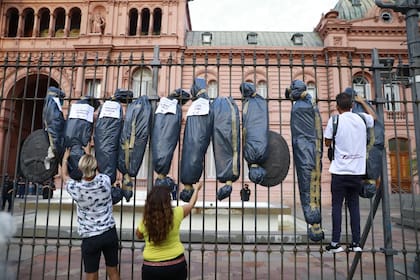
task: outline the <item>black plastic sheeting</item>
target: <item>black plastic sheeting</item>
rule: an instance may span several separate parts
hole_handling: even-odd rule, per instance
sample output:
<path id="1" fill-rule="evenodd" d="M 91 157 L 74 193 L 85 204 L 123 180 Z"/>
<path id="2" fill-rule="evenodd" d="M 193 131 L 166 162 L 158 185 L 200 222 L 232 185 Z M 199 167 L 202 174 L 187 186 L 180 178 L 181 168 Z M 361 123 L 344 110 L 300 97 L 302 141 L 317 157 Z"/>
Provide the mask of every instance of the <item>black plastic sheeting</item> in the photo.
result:
<path id="1" fill-rule="evenodd" d="M 152 111 L 152 107 L 147 96 L 142 96 L 128 105 L 120 137 L 120 143 L 118 157 L 118 169 L 124 176 L 122 188 L 123 190 L 129 192 L 124 195 L 127 201 L 131 198 L 133 185 L 130 177 L 135 177 L 139 170 L 143 160 L 149 137 L 151 133 Z"/>
<path id="2" fill-rule="evenodd" d="M 65 93 L 59 89 L 55 87 L 49 87 L 44 101 L 43 112 L 43 127 L 47 133 L 49 138 L 50 144 L 50 148 L 55 156 L 55 160 L 60 161 L 64 152 L 64 136 L 65 120 L 62 111 L 61 107 L 64 101 Z"/>
<path id="3" fill-rule="evenodd" d="M 94 134 L 95 154 L 98 164 L 98 171 L 109 176 L 113 185 L 116 180 L 116 174 L 118 159 L 118 154 L 120 139 L 120 134 L 123 124 L 123 111 L 119 101 L 107 100 L 102 105 L 99 110 L 99 115 L 95 125 Z"/>
<path id="4" fill-rule="evenodd" d="M 83 146 L 79 145 L 74 145 L 70 148 L 70 152 L 67 164 L 69 177 L 70 177 L 75 180 L 81 180 L 83 175 L 81 171 L 80 171 L 78 167 L 78 163 L 80 159 L 85 153 Z"/>
<path id="5" fill-rule="evenodd" d="M 190 98 L 190 94 L 182 89 L 176 89 L 167 97 L 161 98 L 157 109 L 155 113 L 151 139 L 152 155 L 152 162 L 154 170 L 158 175 L 155 181 L 155 186 L 167 186 L 173 190 L 177 190 L 178 187 L 172 178 L 167 177 L 172 163 L 174 151 L 178 144 L 181 130 L 182 114 L 182 110 L 181 106 Z"/>
<path id="6" fill-rule="evenodd" d="M 161 98 L 160 103 L 155 113 L 151 144 L 152 146 L 152 160 L 155 173 L 166 176 L 169 172 L 173 157 L 174 151 L 179 142 L 181 127 L 182 115 L 181 104 L 178 102 L 177 97 L 171 94 L 166 98 Z M 183 92 L 184 95 L 190 95 L 181 89 L 177 89 L 176 92 Z M 160 106 L 165 106 L 165 108 L 160 108 Z M 170 108 L 167 108 L 172 106 L 172 112 Z"/>
<path id="7" fill-rule="evenodd" d="M 229 97 L 218 97 L 213 101 L 212 106 L 214 119 L 213 134 L 213 140 L 212 140 L 215 163 L 217 180 L 226 184 L 218 190 L 217 196 L 219 200 L 229 197 L 232 191 L 232 183 L 238 179 L 240 174 L 240 123 L 239 110 L 233 98 Z"/>
<path id="8" fill-rule="evenodd" d="M 66 121 L 65 130 L 65 147 L 70 149 L 70 152 L 68 160 L 68 172 L 70 177 L 75 180 L 81 180 L 82 174 L 78 167 L 78 163 L 80 159 L 84 154 L 84 149 L 90 142 L 93 131 L 93 116 L 94 112 L 99 106 L 99 101 L 92 97 L 85 97 L 77 101 L 71 105 L 69 115 Z"/>
<path id="9" fill-rule="evenodd" d="M 378 120 L 374 120 L 374 126 L 372 131 L 369 127 L 367 130 L 367 137 L 368 135 L 367 143 L 373 141 L 373 145 L 367 147 L 367 151 L 366 172 L 366 177 L 364 180 L 362 190 L 360 196 L 365 198 L 369 198 L 373 197 L 376 192 L 376 180 L 381 176 L 382 170 L 382 160 L 384 148 L 385 140 L 385 136 L 384 127 L 383 123 Z M 357 113 L 361 112 L 366 113 L 362 105 L 356 102 L 353 102 L 352 112 Z M 356 95 L 357 93 L 351 88 L 346 88 L 345 92 L 350 95 Z M 372 105 L 369 102 L 368 104 L 374 112 L 375 111 Z M 373 136 L 374 140 L 369 139 Z"/>
<path id="10" fill-rule="evenodd" d="M 243 140 L 244 144 L 243 148 L 244 152 L 244 157 L 248 164 L 249 168 L 249 179 L 256 184 L 261 184 L 263 181 L 267 171 L 261 166 L 268 158 L 269 132 L 269 128 L 268 105 L 266 100 L 258 94 L 256 93 L 256 89 L 254 83 L 245 82 L 240 85 L 241 93 L 244 99 L 243 108 Z"/>
<path id="11" fill-rule="evenodd" d="M 213 114 L 209 98 L 206 91 L 206 83 L 204 79 L 200 78 L 196 78 L 191 89 L 191 93 L 193 101 L 188 111 L 184 133 L 181 163 L 181 173 L 180 177 L 181 181 L 185 186 L 180 195 L 181 200 L 188 202 L 192 195 L 193 190 L 192 185 L 198 182 L 203 172 L 205 155 L 211 139 L 213 124 Z"/>
<path id="12" fill-rule="evenodd" d="M 29 180 L 38 183 L 43 183 L 51 178 L 58 173 L 58 166 L 64 152 L 64 133 L 65 121 L 61 106 L 62 106 L 65 97 L 65 93 L 56 87 L 49 87 L 45 96 L 42 115 L 43 125 L 43 129 L 32 132 L 25 140 L 21 150 L 19 168 L 24 177 Z"/>
<path id="13" fill-rule="evenodd" d="M 147 96 L 142 96 L 128 105 L 120 138 L 120 145 L 118 165 L 119 171 L 123 174 L 127 174 L 132 177 L 136 176 L 141 166 L 151 130 L 152 112 L 152 108 Z"/>
<path id="14" fill-rule="evenodd" d="M 324 237 L 324 233 L 320 227 L 321 219 L 321 174 L 322 170 L 323 138 L 322 122 L 318 108 L 312 104 L 312 96 L 306 92 L 306 85 L 300 80 L 293 81 L 289 91 L 290 97 L 294 102 L 291 113 L 291 123 L 292 143 L 294 163 L 297 175 L 301 203 L 306 223 L 313 225 L 308 230 L 308 235 L 311 240 L 316 241 L 321 241 Z"/>
<path id="15" fill-rule="evenodd" d="M 46 168 L 44 161 L 47 156 L 50 145 L 47 132 L 43 129 L 38 129 L 31 133 L 24 141 L 21 149 L 19 165 L 20 171 L 25 179 L 34 183 L 42 184 L 51 179 L 58 171 L 58 160 L 54 160 L 50 161 L 49 168 Z"/>
<path id="16" fill-rule="evenodd" d="M 263 180 L 260 184 L 266 187 L 272 187 L 277 185 L 281 183 L 285 178 L 289 170 L 290 164 L 290 153 L 288 145 L 285 139 L 278 133 L 273 131 L 269 131 L 269 153 L 266 161 L 261 166 L 266 170 L 266 174 Z"/>

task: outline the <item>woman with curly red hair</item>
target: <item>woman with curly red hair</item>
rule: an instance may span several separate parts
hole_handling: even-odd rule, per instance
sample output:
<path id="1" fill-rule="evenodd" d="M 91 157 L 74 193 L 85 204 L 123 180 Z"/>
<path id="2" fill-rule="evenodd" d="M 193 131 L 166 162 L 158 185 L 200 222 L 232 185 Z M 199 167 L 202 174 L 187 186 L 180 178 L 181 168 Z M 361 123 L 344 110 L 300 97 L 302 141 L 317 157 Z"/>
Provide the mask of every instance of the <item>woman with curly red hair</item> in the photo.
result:
<path id="1" fill-rule="evenodd" d="M 143 253 L 142 280 L 153 279 L 151 280 L 169 279 L 174 280 L 179 279 L 185 280 L 187 277 L 187 265 L 184 254 L 184 247 L 180 240 L 180 226 L 183 219 L 190 214 L 197 200 L 199 190 L 201 189 L 201 182 L 194 186 L 194 192 L 188 204 L 182 206 L 172 207 L 171 200 L 171 189 L 164 186 L 154 186 L 147 196 L 144 211 L 143 219 L 139 224 L 136 230 L 137 238 L 145 240 L 145 247 Z"/>

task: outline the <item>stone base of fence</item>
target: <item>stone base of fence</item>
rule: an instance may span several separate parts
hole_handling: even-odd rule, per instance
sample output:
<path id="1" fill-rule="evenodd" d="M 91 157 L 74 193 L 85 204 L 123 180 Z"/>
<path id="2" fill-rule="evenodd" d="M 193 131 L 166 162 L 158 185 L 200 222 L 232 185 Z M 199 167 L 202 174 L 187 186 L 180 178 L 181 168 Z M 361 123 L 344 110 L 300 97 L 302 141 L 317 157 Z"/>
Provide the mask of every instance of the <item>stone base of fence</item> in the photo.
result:
<path id="1" fill-rule="evenodd" d="M 181 240 L 191 242 L 254 243 L 270 241 L 274 243 L 307 242 L 307 226 L 304 221 L 293 216 L 290 207 L 281 204 L 262 202 L 198 201 L 191 215 L 182 222 L 181 229 Z M 24 200 L 18 200 L 20 213 L 25 213 L 25 223 L 23 228 L 19 225 L 19 233 L 26 237 L 36 236 L 41 237 L 48 236 L 52 238 L 79 238 L 77 231 L 77 221 L 76 206 L 65 192 L 57 192 L 52 199 L 42 199 L 41 197 L 29 196 Z M 124 200 L 114 206 L 114 215 L 122 240 L 134 240 L 134 231 L 139 221 L 141 221 L 146 193 L 141 191 L 136 193 L 136 198 L 128 202 Z M 183 205 L 182 200 L 177 203 Z"/>

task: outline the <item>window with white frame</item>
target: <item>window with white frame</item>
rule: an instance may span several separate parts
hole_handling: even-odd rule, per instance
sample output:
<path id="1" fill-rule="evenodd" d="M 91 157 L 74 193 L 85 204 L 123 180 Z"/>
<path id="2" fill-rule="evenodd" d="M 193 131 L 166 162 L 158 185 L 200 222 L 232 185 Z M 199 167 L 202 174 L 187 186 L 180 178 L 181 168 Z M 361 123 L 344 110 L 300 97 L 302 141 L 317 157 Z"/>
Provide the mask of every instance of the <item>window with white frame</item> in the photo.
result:
<path id="1" fill-rule="evenodd" d="M 214 156 L 213 147 L 212 141 L 211 141 L 206 153 L 205 160 L 205 166 L 206 178 L 216 178 L 216 169 Z"/>
<path id="2" fill-rule="evenodd" d="M 144 95 L 148 95 L 148 96 L 152 95 L 152 71 L 146 68 L 141 68 L 139 69 L 138 69 L 133 73 L 132 84 L 133 98 L 137 98 Z"/>
<path id="3" fill-rule="evenodd" d="M 357 93 L 359 95 L 363 97 L 368 100 L 370 100 L 372 99 L 371 92 L 371 87 L 368 81 L 365 77 L 358 75 L 353 78 L 353 88 Z"/>
<path id="4" fill-rule="evenodd" d="M 142 163 L 136 177 L 138 179 L 147 179 L 148 175 L 148 171 L 149 153 L 148 155 L 149 148 L 149 144 L 147 144 L 146 147 L 145 152 L 144 154 Z"/>
<path id="5" fill-rule="evenodd" d="M 389 84 L 384 84 L 383 88 L 384 92 L 384 95 L 387 101 L 386 104 L 386 110 L 389 111 L 399 112 L 401 110 L 400 103 L 400 99 L 399 88 L 398 84 L 391 84 L 387 83 Z"/>
<path id="6" fill-rule="evenodd" d="M 214 155 L 212 141 L 211 141 L 207 150 L 205 158 L 205 168 L 206 178 L 216 178 L 216 171 Z M 212 80 L 208 82 L 207 91 L 208 96 L 212 99 L 217 98 L 218 96 L 218 86 L 217 81 L 213 80 Z"/>
<path id="7" fill-rule="evenodd" d="M 312 97 L 312 101 L 315 102 L 317 98 L 317 94 L 316 87 L 314 82 L 308 82 L 307 85 L 307 91 L 306 89 L 307 93 L 309 93 Z"/>
<path id="8" fill-rule="evenodd" d="M 243 166 L 243 174 L 244 180 L 249 180 L 249 169 L 247 161 L 244 158 L 242 162 Z"/>
<path id="9" fill-rule="evenodd" d="M 87 79 L 86 82 L 85 95 L 93 96 L 93 97 L 97 98 L 101 98 L 101 80 L 97 79 Z"/>
<path id="10" fill-rule="evenodd" d="M 213 99 L 217 97 L 218 95 L 218 86 L 216 81 L 215 80 L 212 80 L 208 83 L 208 87 L 207 92 L 209 97 Z"/>
<path id="11" fill-rule="evenodd" d="M 264 81 L 260 81 L 259 83 L 258 81 L 257 88 L 257 93 L 262 96 L 262 97 L 267 98 L 267 83 Z"/>

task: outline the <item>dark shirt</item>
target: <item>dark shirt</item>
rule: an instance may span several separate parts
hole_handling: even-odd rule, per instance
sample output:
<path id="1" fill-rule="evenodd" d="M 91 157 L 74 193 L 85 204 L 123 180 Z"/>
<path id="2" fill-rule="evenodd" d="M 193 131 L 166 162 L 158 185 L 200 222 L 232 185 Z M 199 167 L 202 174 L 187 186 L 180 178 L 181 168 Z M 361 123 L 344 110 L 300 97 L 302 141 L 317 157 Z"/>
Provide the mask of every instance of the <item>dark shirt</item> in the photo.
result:
<path id="1" fill-rule="evenodd" d="M 13 186 L 12 182 L 8 179 L 5 179 L 3 186 L 2 193 L 4 196 L 7 195 L 11 194 L 12 193 L 8 191 L 14 190 L 13 189 Z"/>

